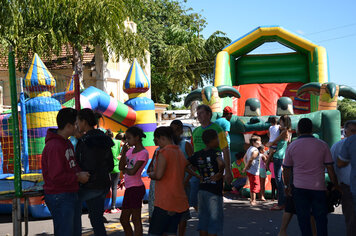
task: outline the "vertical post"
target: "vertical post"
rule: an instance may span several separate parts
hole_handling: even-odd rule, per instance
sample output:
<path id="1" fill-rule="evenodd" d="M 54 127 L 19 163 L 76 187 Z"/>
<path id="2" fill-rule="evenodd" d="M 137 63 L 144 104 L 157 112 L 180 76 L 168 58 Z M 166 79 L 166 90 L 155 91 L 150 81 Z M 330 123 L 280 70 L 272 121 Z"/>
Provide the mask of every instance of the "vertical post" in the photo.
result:
<path id="1" fill-rule="evenodd" d="M 76 70 L 74 77 L 74 85 L 75 101 L 75 109 L 79 111 L 81 106 L 80 105 L 80 87 L 79 76 Z"/>
<path id="2" fill-rule="evenodd" d="M 26 111 L 25 102 L 25 98 L 23 88 L 23 78 L 20 83 L 21 87 L 20 85 L 21 90 L 20 97 L 21 117 L 22 131 L 22 142 L 23 140 L 22 147 L 22 162 L 24 170 L 24 173 L 29 173 L 29 169 L 28 150 L 28 141 L 27 126 Z"/>
<path id="3" fill-rule="evenodd" d="M 17 97 L 16 80 L 15 62 L 14 53 L 10 46 L 9 59 L 9 79 L 10 85 L 11 101 L 12 119 L 13 117 L 12 130 L 14 150 L 14 178 L 15 196 L 19 198 L 22 196 L 21 175 L 21 167 L 20 144 L 19 125 Z"/>
<path id="4" fill-rule="evenodd" d="M 14 177 L 15 197 L 13 200 L 13 210 L 12 214 L 13 218 L 13 234 L 16 236 L 21 234 L 21 207 L 20 200 L 22 195 L 21 176 L 21 167 L 20 144 L 19 126 L 18 117 L 18 107 L 17 100 L 16 79 L 15 62 L 14 53 L 11 46 L 9 52 L 8 58 L 9 72 L 9 77 L 10 87 L 11 99 L 12 119 L 13 117 L 12 126 L 12 130 L 14 150 Z"/>

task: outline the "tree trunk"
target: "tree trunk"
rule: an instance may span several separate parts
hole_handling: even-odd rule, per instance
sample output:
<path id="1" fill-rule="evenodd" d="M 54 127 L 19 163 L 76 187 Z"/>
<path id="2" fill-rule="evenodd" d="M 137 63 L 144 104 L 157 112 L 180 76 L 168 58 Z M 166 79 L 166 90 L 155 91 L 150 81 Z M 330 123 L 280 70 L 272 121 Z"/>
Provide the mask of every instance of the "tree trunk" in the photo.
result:
<path id="1" fill-rule="evenodd" d="M 190 108 L 191 106 L 190 111 L 191 111 L 190 118 L 194 118 L 198 115 L 195 114 L 197 113 L 196 110 L 199 104 L 199 101 L 194 101 L 192 102 Z M 195 79 L 192 89 L 192 91 L 198 88 L 198 83 Z"/>
<path id="2" fill-rule="evenodd" d="M 83 81 L 83 67 L 82 54 L 80 48 L 75 48 L 77 47 L 72 46 L 73 50 L 73 68 L 76 74 L 78 74 L 79 80 L 80 83 L 84 84 Z"/>

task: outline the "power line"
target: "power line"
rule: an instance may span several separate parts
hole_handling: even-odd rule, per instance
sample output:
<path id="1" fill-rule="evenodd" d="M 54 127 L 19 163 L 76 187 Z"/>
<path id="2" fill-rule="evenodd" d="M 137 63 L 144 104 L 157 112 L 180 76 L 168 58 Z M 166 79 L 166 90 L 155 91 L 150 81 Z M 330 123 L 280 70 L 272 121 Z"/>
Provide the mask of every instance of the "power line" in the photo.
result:
<path id="1" fill-rule="evenodd" d="M 340 26 L 327 29 L 319 31 L 306 34 L 304 35 L 312 35 L 322 33 L 331 31 L 335 30 L 349 27 L 354 26 L 356 25 L 356 23 L 351 23 L 351 24 Z"/>

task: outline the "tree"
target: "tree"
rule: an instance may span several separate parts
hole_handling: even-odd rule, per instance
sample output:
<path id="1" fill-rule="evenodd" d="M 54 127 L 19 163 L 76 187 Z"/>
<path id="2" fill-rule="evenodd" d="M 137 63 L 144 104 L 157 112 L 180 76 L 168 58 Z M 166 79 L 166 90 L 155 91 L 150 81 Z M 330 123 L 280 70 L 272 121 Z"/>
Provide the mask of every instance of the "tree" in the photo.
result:
<path id="1" fill-rule="evenodd" d="M 73 50 L 73 67 L 78 73 L 81 80 L 82 78 L 82 56 L 83 46 L 91 45 L 100 47 L 104 55 L 107 59 L 110 52 L 114 52 L 117 57 L 121 56 L 131 60 L 136 57 L 142 58 L 148 46 L 145 39 L 125 28 L 124 21 L 129 17 L 136 18 L 142 13 L 142 5 L 140 0 L 1 0 L 2 6 L 0 13 L 0 21 L 5 23 L 0 29 L 0 36 L 2 45 L 11 44 L 15 47 L 17 58 L 21 61 L 26 61 L 29 52 L 36 52 L 41 55 L 46 55 L 50 57 L 54 54 L 58 54 L 64 45 L 70 45 Z"/>
<path id="2" fill-rule="evenodd" d="M 356 118 L 356 101 L 354 101 L 350 99 L 345 98 L 343 99 L 338 101 L 338 110 L 340 111 L 341 115 L 341 121 L 342 125 L 348 120 L 355 120 Z"/>
<path id="3" fill-rule="evenodd" d="M 168 103 L 179 100 L 178 96 L 189 91 L 192 88 L 196 88 L 202 85 L 203 81 L 211 81 L 216 53 L 221 50 L 224 46 L 231 42 L 222 32 L 216 32 L 210 36 L 207 40 L 202 37 L 201 32 L 206 25 L 204 18 L 199 14 L 192 12 L 192 9 L 185 9 L 180 1 L 160 0 L 150 1 L 146 0 L 147 4 L 147 10 L 140 20 L 138 18 L 138 32 L 148 39 L 151 55 L 151 69 L 152 91 L 152 97 L 155 102 Z"/>

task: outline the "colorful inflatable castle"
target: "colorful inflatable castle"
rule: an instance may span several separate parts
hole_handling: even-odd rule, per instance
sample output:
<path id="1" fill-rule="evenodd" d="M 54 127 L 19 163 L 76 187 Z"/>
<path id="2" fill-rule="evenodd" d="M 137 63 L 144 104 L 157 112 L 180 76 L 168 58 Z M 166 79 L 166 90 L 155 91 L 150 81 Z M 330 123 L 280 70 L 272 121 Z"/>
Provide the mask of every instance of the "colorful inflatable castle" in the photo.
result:
<path id="1" fill-rule="evenodd" d="M 21 116 L 20 128 L 22 148 L 22 181 L 23 191 L 36 190 L 40 190 L 43 184 L 41 172 L 41 156 L 44 146 L 45 136 L 48 128 L 56 128 L 56 117 L 59 110 L 63 107 L 74 107 L 74 94 L 73 87 L 74 81 L 73 76 L 69 81 L 65 91 L 61 92 L 55 93 L 56 85 L 56 81 L 36 53 L 28 70 L 23 80 L 24 93 L 28 96 L 27 100 L 22 92 L 19 105 Z M 149 81 L 137 61 L 135 59 L 124 82 L 124 91 L 129 94 L 129 99 L 125 104 L 118 101 L 101 90 L 94 87 L 90 87 L 86 89 L 81 85 L 81 92 L 80 96 L 81 108 L 90 108 L 102 114 L 104 119 L 100 125 L 104 128 L 109 128 L 115 132 L 124 132 L 128 127 L 136 125 L 143 129 L 146 135 L 144 143 L 149 152 L 151 158 L 155 149 L 153 139 L 153 133 L 156 127 L 156 121 L 153 101 L 145 96 L 145 92 L 149 90 L 150 86 Z M 0 173 L 0 194 L 12 192 L 14 189 L 12 177 L 14 160 L 12 151 L 13 149 L 12 134 L 9 128 L 12 121 L 11 111 L 5 111 L 0 117 L 1 122 L 0 127 L 1 157 L 0 164 L 1 168 Z M 30 198 L 29 211 L 34 218 L 49 217 L 50 213 L 41 197 Z M 0 213 L 11 213 L 11 201 L 0 201 Z M 124 190 L 118 190 L 117 197 L 117 207 L 122 204 Z M 142 177 L 146 187 L 148 197 L 149 181 L 145 168 Z M 111 193 L 109 193 L 105 204 L 105 208 L 109 208 L 111 201 Z"/>
<path id="2" fill-rule="evenodd" d="M 332 83 L 328 83 L 328 68 L 327 57 L 325 48 L 317 45 L 302 37 L 292 33 L 281 27 L 275 26 L 257 28 L 233 42 L 218 53 L 216 58 L 214 86 L 209 86 L 192 92 L 185 98 L 185 106 L 189 106 L 193 100 L 200 100 L 212 107 L 214 113 L 213 121 L 221 116 L 222 109 L 226 106 L 232 106 L 234 114 L 230 121 L 231 125 L 230 133 L 232 162 L 236 153 L 245 151 L 249 135 L 254 134 L 265 136 L 270 125 L 268 120 L 270 116 L 290 115 L 292 122 L 292 128 L 294 132 L 300 118 L 307 117 L 313 121 L 314 135 L 331 145 L 340 140 L 340 114 L 335 105 L 338 93 L 334 91 L 342 90 L 342 96 L 349 97 L 356 99 L 356 91 L 346 86 L 337 86 Z M 287 53 L 261 54 L 248 54 L 252 51 L 266 42 L 277 42 L 293 50 L 293 52 Z M 271 187 L 268 183 L 265 193 L 270 194 Z M 222 92 L 216 93 L 206 92 L 214 89 Z M 319 109 L 328 106 L 324 104 L 333 104 L 327 109 Z M 216 102 L 221 103 L 216 106 Z"/>

